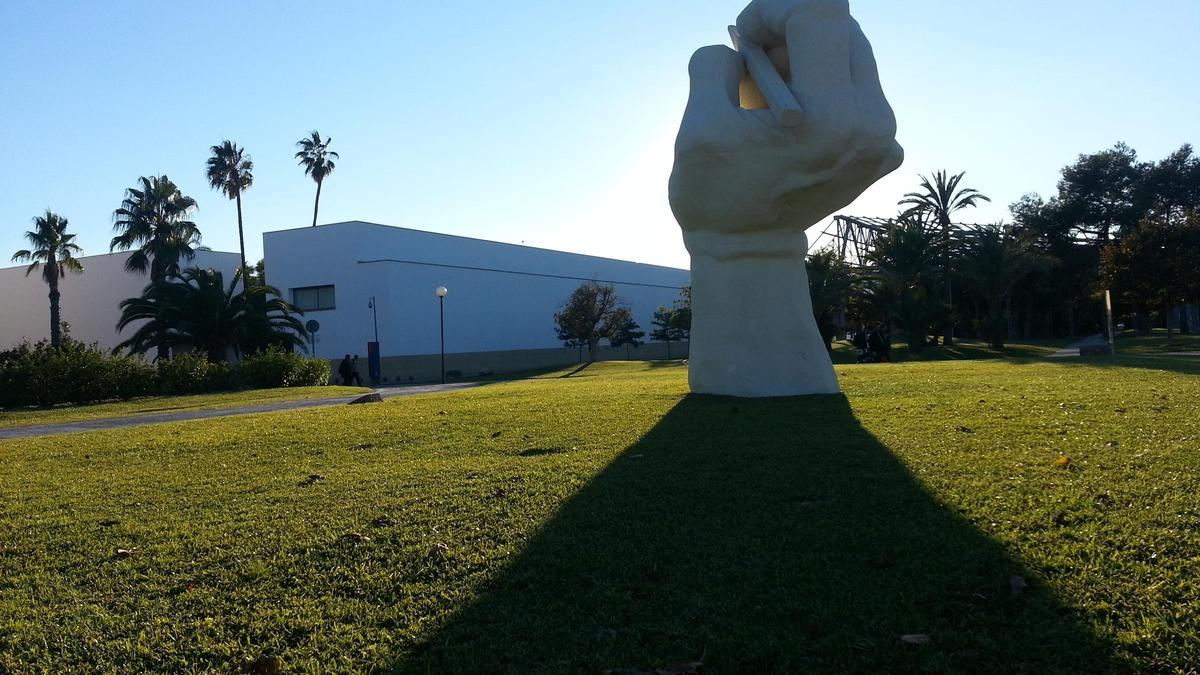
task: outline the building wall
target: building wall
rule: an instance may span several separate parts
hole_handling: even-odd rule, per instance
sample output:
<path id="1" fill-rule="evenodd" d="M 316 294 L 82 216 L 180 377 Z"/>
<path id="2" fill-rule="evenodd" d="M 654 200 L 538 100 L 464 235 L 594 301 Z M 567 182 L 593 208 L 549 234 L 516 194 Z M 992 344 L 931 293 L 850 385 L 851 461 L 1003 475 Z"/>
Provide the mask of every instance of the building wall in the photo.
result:
<path id="1" fill-rule="evenodd" d="M 375 337 L 369 298 L 376 297 L 381 351 L 385 357 L 437 354 L 439 350 L 439 303 L 433 289 L 441 285 L 450 289 L 445 301 L 445 346 L 448 353 L 505 352 L 563 347 L 556 335 L 552 316 L 569 294 L 587 279 L 611 284 L 630 305 L 636 320 L 648 334 L 655 308 L 670 305 L 679 297 L 679 290 L 690 283 L 690 272 L 684 270 L 527 247 L 354 221 L 264 234 L 266 280 L 290 298 L 290 288 L 335 285 L 336 307 L 330 310 L 306 312 L 305 318 L 321 322 L 315 354 L 332 359 L 346 353 L 366 355 L 366 344 Z"/>
<path id="2" fill-rule="evenodd" d="M 587 350 L 560 348 L 446 354 L 445 365 L 449 381 L 478 378 L 483 376 L 509 374 L 557 368 L 586 363 L 588 359 Z M 381 385 L 401 385 L 436 382 L 441 379 L 441 364 L 440 353 L 414 356 L 395 356 L 383 358 L 381 364 Z M 689 354 L 689 342 L 670 343 L 652 342 L 636 347 L 600 347 L 595 356 L 596 361 L 687 359 Z M 331 359 L 331 370 L 335 383 L 339 383 L 338 377 L 339 358 Z M 364 383 L 369 383 L 366 361 L 360 359 L 360 374 Z"/>
<path id="3" fill-rule="evenodd" d="M 70 325 L 70 334 L 74 339 L 88 343 L 97 342 L 103 349 L 110 349 L 125 339 L 115 330 L 120 314 L 119 303 L 127 298 L 139 296 L 149 281 L 148 277 L 127 272 L 123 268 L 128 252 L 80 257 L 85 271 L 81 274 L 69 273 L 60 283 L 62 320 Z M 0 348 L 8 348 L 26 339 L 33 341 L 48 339 L 50 330 L 48 288 L 39 270 L 26 277 L 25 266 L 0 269 Z M 239 265 L 239 256 L 234 253 L 199 251 L 189 266 L 219 269 L 229 281 Z M 134 332 L 132 327 L 125 331 L 125 337 Z"/>

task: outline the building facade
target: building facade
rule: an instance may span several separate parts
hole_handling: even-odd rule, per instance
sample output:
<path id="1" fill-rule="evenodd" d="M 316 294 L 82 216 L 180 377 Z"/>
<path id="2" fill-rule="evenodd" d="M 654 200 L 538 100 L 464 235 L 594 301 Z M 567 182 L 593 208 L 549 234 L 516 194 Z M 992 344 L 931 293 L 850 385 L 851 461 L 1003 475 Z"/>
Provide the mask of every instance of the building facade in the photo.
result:
<path id="1" fill-rule="evenodd" d="M 687 270 L 588 256 L 356 221 L 264 233 L 265 280 L 306 312 L 304 319 L 320 323 L 314 346 L 316 355 L 336 360 L 346 353 L 367 356 L 367 343 L 378 340 L 388 382 L 431 379 L 429 356 L 441 353 L 443 327 L 448 369 L 470 377 L 486 371 L 502 372 L 574 360 L 574 350 L 565 350 L 556 333 L 553 316 L 574 289 L 587 280 L 612 285 L 631 308 L 636 321 L 649 334 L 653 313 L 660 306 L 671 306 L 691 279 Z M 642 348 L 634 357 L 666 356 L 665 346 Z M 439 286 L 449 290 L 443 301 L 434 294 Z M 683 356 L 680 345 L 671 356 Z"/>
<path id="2" fill-rule="evenodd" d="M 124 265 L 130 254 L 124 252 L 78 258 L 85 269 L 81 274 L 68 273 L 60 282 L 62 320 L 68 325 L 71 338 L 86 343 L 97 343 L 101 348 L 111 349 L 132 334 L 135 328 L 131 327 L 122 332 L 115 330 L 120 315 L 119 302 L 140 295 L 149 281 L 148 276 L 127 272 Z M 34 342 L 49 338 L 50 329 L 48 288 L 39 270 L 26 276 L 26 266 L 0 268 L 0 349 L 6 349 L 24 340 Z M 239 264 L 239 254 L 210 251 L 198 251 L 195 258 L 183 266 L 218 269 L 230 282 Z"/>

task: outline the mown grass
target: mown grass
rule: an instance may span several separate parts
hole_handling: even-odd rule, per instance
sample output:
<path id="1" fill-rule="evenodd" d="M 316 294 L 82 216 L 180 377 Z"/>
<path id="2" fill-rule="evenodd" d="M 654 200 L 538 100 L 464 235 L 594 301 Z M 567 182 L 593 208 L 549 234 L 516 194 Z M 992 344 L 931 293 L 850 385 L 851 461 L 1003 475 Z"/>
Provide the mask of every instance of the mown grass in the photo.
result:
<path id="1" fill-rule="evenodd" d="M 1165 329 L 1156 329 L 1147 334 L 1140 334 L 1133 331 L 1124 331 L 1117 333 L 1117 339 L 1115 343 L 1116 350 L 1122 354 L 1149 354 L 1179 352 L 1200 352 L 1200 335 L 1194 334 L 1181 334 L 1177 331 L 1173 331 L 1169 337 Z"/>
<path id="2" fill-rule="evenodd" d="M 46 408 L 0 409 L 0 428 L 5 428 L 74 422 L 105 418 L 214 409 L 287 401 L 337 397 L 370 392 L 369 388 L 330 386 L 320 386 L 254 390 L 192 395 L 144 397 L 128 401 Z"/>
<path id="3" fill-rule="evenodd" d="M 1017 359 L 1031 359 L 1044 357 L 1054 353 L 1068 344 L 1071 340 L 1061 339 L 1046 339 L 1042 340 L 1032 340 L 1006 345 L 1004 350 L 994 350 L 985 342 L 974 340 L 957 340 L 949 348 L 943 345 L 927 347 L 917 352 L 911 351 L 906 343 L 900 342 L 893 345 L 891 353 L 892 361 L 897 363 L 954 360 L 998 359 L 1002 358 Z M 832 359 L 838 364 L 853 364 L 857 362 L 859 351 L 850 341 L 840 340 L 833 343 Z"/>
<path id="4" fill-rule="evenodd" d="M 686 395 L 686 370 L 679 365 L 597 364 L 574 375 L 347 408 L 321 409 L 0 443 L 0 671 L 193 672 L 279 666 L 287 672 L 395 670 L 401 672 L 636 672 L 702 659 L 708 672 L 1186 672 L 1200 660 L 1200 426 L 1195 375 L 1117 361 L 1059 363 L 977 360 L 838 367 L 847 396 L 755 401 Z"/>

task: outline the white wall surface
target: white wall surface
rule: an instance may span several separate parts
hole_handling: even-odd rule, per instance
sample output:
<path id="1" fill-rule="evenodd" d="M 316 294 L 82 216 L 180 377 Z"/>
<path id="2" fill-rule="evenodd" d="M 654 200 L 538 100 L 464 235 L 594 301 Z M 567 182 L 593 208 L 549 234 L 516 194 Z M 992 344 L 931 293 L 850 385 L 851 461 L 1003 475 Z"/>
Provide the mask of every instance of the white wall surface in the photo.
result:
<path id="1" fill-rule="evenodd" d="M 304 318 L 320 321 L 316 354 L 330 359 L 353 352 L 365 356 L 367 343 L 373 339 L 372 315 L 367 299 L 376 296 L 381 350 L 384 356 L 430 354 L 439 352 L 437 285 L 450 289 L 445 301 L 446 352 L 450 353 L 552 348 L 563 346 L 556 337 L 553 316 L 572 291 L 587 280 L 613 284 L 619 295 L 629 303 L 636 320 L 649 335 L 653 313 L 658 306 L 670 306 L 690 279 L 689 271 L 354 221 L 263 234 L 267 282 L 291 300 L 290 288 L 335 285 L 336 309 L 307 312 Z"/>
<path id="2" fill-rule="evenodd" d="M 132 327 L 127 329 L 123 337 L 115 329 L 120 315 L 119 303 L 128 298 L 139 296 L 149 281 L 148 276 L 129 273 L 123 269 L 129 252 L 80 257 L 85 271 L 81 274 L 68 273 L 60 282 L 62 320 L 70 325 L 70 334 L 74 339 L 88 343 L 97 342 L 103 349 L 110 349 L 134 332 Z M 26 277 L 25 266 L 0 269 L 0 349 L 11 347 L 24 339 L 35 341 L 49 338 L 50 330 L 48 288 L 39 269 Z M 195 258 L 183 266 L 217 269 L 223 273 L 228 284 L 238 266 L 238 254 L 198 250 Z"/>

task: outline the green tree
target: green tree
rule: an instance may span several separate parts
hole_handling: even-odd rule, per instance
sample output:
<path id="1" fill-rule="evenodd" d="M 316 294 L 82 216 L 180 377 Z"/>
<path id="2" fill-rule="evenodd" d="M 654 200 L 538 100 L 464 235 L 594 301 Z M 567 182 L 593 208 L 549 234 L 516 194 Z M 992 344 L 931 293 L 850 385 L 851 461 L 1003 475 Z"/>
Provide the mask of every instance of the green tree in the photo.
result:
<path id="1" fill-rule="evenodd" d="M 25 237 L 32 248 L 19 250 L 11 257 L 14 262 L 27 263 L 26 276 L 41 268 L 43 278 L 49 287 L 50 315 L 50 335 L 51 345 L 56 348 L 62 346 L 62 328 L 59 284 L 68 271 L 78 273 L 83 272 L 83 265 L 74 257 L 82 252 L 79 246 L 74 243 L 75 235 L 67 232 L 68 220 L 48 210 L 43 215 L 33 219 L 34 229 L 25 233 Z"/>
<path id="2" fill-rule="evenodd" d="M 231 350 L 238 356 L 274 344 L 304 348 L 307 333 L 297 317 L 303 313 L 279 297 L 278 290 L 265 285 L 241 283 L 239 270 L 229 285 L 225 286 L 223 275 L 217 270 L 190 268 L 148 285 L 141 296 L 122 301 L 118 331 L 140 323 L 132 336 L 115 347 L 114 352 L 127 350 L 131 353 L 144 353 L 165 343 L 170 348 L 186 348 L 203 353 L 210 362 L 223 362 Z"/>
<path id="3" fill-rule="evenodd" d="M 295 153 L 295 157 L 304 168 L 305 174 L 311 176 L 317 185 L 312 226 L 316 227 L 321 191 L 324 179 L 335 170 L 335 164 L 333 160 L 340 159 L 339 154 L 329 149 L 332 138 L 322 139 L 318 131 L 313 131 L 309 137 L 302 139 L 295 144 L 301 149 Z"/>
<path id="4" fill-rule="evenodd" d="M 675 316 L 675 310 L 661 306 L 655 310 L 652 321 L 652 330 L 650 336 L 651 340 L 665 343 L 667 350 L 667 358 L 672 359 L 671 342 L 679 340 L 679 322 Z"/>
<path id="5" fill-rule="evenodd" d="M 609 339 L 611 346 L 616 347 L 626 346 L 626 358 L 630 358 L 630 348 L 636 348 L 645 343 L 641 340 L 645 335 L 629 311 L 624 309 L 621 316 L 615 320 L 616 328 Z"/>
<path id="6" fill-rule="evenodd" d="M 672 326 L 675 331 L 675 337 L 679 340 L 689 340 L 692 321 L 692 292 L 691 285 L 680 289 L 680 296 L 673 303 L 671 317 Z"/>
<path id="7" fill-rule="evenodd" d="M 1010 227 L 997 223 L 978 227 L 962 233 L 960 247 L 961 255 L 960 276 L 982 300 L 985 306 L 984 331 L 993 349 L 1003 349 L 1008 327 L 1005 304 L 1016 284 L 1040 267 L 1048 266 L 1052 261 L 1035 246 L 1032 237 L 1019 235 Z"/>
<path id="8" fill-rule="evenodd" d="M 945 307 L 941 299 L 941 282 L 940 265 L 944 258 L 942 237 L 928 228 L 919 220 L 903 217 L 891 225 L 876 238 L 874 246 L 866 260 L 873 268 L 865 286 L 874 304 L 878 307 L 904 330 L 910 350 L 918 353 L 927 346 L 927 339 L 937 321 L 944 316 Z"/>
<path id="9" fill-rule="evenodd" d="M 1165 225 L 1183 225 L 1200 211 L 1200 158 L 1195 155 L 1191 144 L 1185 144 L 1177 150 L 1153 165 L 1146 165 L 1141 177 L 1137 200 L 1138 205 L 1144 209 L 1142 217 L 1154 220 Z"/>
<path id="10" fill-rule="evenodd" d="M 1136 151 L 1123 143 L 1117 143 L 1113 148 L 1089 155 L 1080 155 L 1075 163 L 1064 168 L 1058 186 L 1058 196 L 1054 201 L 1061 218 L 1067 222 L 1075 239 L 1102 247 L 1121 235 L 1135 229 L 1143 218 L 1148 204 L 1142 186 L 1149 165 L 1138 162 Z"/>
<path id="11" fill-rule="evenodd" d="M 1172 306 L 1200 298 L 1200 267 L 1196 262 L 1200 257 L 1200 216 L 1192 215 L 1178 225 L 1165 224 L 1148 218 L 1135 230 L 1103 249 L 1100 276 L 1102 284 L 1113 290 L 1119 301 L 1144 312 L 1160 307 L 1166 315 Z"/>
<path id="12" fill-rule="evenodd" d="M 247 266 L 244 238 L 244 233 L 241 196 L 253 183 L 253 163 L 249 155 L 234 143 L 225 139 L 220 145 L 210 146 L 211 155 L 206 162 L 206 175 L 212 188 L 221 191 L 226 197 L 235 201 L 236 205 L 242 276 L 244 282 L 251 279 L 250 271 Z"/>
<path id="13" fill-rule="evenodd" d="M 200 230 L 189 218 L 196 208 L 195 200 L 183 194 L 167 176 L 139 177 L 138 187 L 128 189 L 121 206 L 114 213 L 114 230 L 119 233 L 110 242 L 110 250 L 134 250 L 124 265 L 127 271 L 144 274 L 149 273 L 152 283 L 164 281 L 168 275 L 179 273 L 181 261 L 191 261 L 195 256 L 195 251 L 200 242 Z M 157 359 L 164 360 L 169 357 L 169 350 L 164 338 L 158 348 Z"/>
<path id="14" fill-rule="evenodd" d="M 820 332 L 828 349 L 832 352 L 832 342 L 838 330 L 837 317 L 847 307 L 855 286 L 855 276 L 850 265 L 830 246 L 808 256 L 806 261 L 814 315 Z"/>
<path id="15" fill-rule="evenodd" d="M 554 317 L 558 337 L 567 346 L 574 347 L 587 345 L 590 361 L 595 361 L 595 352 L 601 340 L 611 340 L 621 323 L 629 318 L 628 306 L 611 285 L 587 281 L 575 289 Z"/>
<path id="16" fill-rule="evenodd" d="M 950 257 L 952 250 L 951 242 L 953 225 L 952 220 L 955 213 L 964 209 L 976 207 L 981 202 L 991 202 L 990 198 L 975 189 L 960 186 L 966 172 L 951 176 L 945 171 L 938 171 L 933 174 L 933 181 L 921 174 L 921 191 L 906 194 L 900 205 L 909 207 L 904 213 L 909 216 L 927 218 L 939 227 L 942 239 L 941 246 L 943 255 L 942 268 L 946 301 L 948 310 L 944 330 L 944 344 L 953 344 L 953 286 L 951 280 L 952 265 Z"/>

